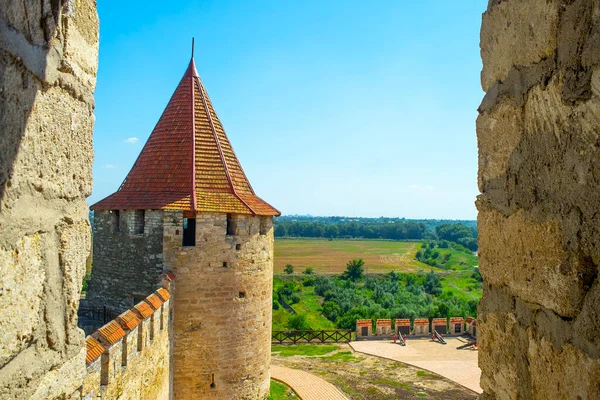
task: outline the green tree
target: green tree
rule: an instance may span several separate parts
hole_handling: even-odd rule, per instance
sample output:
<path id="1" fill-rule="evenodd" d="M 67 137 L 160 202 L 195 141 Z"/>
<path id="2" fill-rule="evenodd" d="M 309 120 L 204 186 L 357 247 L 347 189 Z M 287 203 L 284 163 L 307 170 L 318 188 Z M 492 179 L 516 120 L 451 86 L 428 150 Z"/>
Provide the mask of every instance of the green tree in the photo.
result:
<path id="1" fill-rule="evenodd" d="M 430 271 L 426 276 L 424 286 L 425 292 L 430 294 L 435 295 L 441 294 L 442 290 L 442 286 L 440 280 L 441 276 L 433 271 Z"/>
<path id="2" fill-rule="evenodd" d="M 306 266 L 305 272 L 304 270 L 303 274 L 308 275 L 313 275 L 314 273 L 313 267 L 309 267 L 311 266 L 307 267 Z"/>
<path id="3" fill-rule="evenodd" d="M 309 324 L 308 323 L 307 318 L 305 314 L 294 314 L 296 315 L 291 315 L 288 320 L 288 327 L 295 330 L 309 330 L 311 329 Z"/>
<path id="4" fill-rule="evenodd" d="M 363 270 L 364 262 L 362 259 L 353 259 L 347 263 L 346 270 L 343 275 L 347 278 L 353 281 L 359 280 L 363 276 L 364 268 Z"/>
<path id="5" fill-rule="evenodd" d="M 286 264 L 285 269 L 284 267 L 284 272 L 287 274 L 292 274 L 294 273 L 294 269 L 293 265 L 289 264 Z"/>

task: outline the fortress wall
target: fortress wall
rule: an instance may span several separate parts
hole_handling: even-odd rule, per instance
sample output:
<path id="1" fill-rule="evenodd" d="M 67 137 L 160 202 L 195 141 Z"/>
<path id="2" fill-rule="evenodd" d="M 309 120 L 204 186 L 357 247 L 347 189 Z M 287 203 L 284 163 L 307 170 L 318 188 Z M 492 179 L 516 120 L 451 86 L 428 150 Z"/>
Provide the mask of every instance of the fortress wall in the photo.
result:
<path id="1" fill-rule="evenodd" d="M 98 42 L 98 21 L 95 1 L 87 0 L 0 1 L 0 337 L 0 399 L 53 399 L 76 392 L 85 374 L 84 335 L 76 326 L 79 295 L 86 262 L 90 247 L 90 232 L 85 198 L 91 194 L 92 170 L 93 93 L 96 81 Z"/>
<path id="2" fill-rule="evenodd" d="M 119 313 L 131 307 L 158 287 L 157 277 L 163 272 L 163 212 L 159 210 L 145 210 L 143 217 L 143 226 L 140 220 L 140 211 L 134 210 L 119 210 L 118 225 L 118 231 L 116 228 L 114 211 L 96 211 L 94 213 L 94 265 L 86 296 L 87 305 L 97 307 L 107 306 L 112 312 Z M 144 230 L 139 230 L 142 225 Z"/>
<path id="3" fill-rule="evenodd" d="M 479 150 L 478 209 L 480 269 L 484 280 L 484 292 L 478 313 L 479 363 L 482 370 L 481 385 L 486 399 L 600 398 L 600 283 L 598 279 L 600 260 L 600 60 L 600 3 L 592 0 L 549 0 L 505 1 L 491 0 L 484 16 L 481 30 L 482 84 L 486 94 L 480 106 L 477 128 Z"/>
<path id="4" fill-rule="evenodd" d="M 170 377 L 171 364 L 170 359 L 172 335 L 170 325 L 171 299 L 167 298 L 159 307 L 153 308 L 145 318 L 134 309 L 130 310 L 140 319 L 127 324 L 119 318 L 102 327 L 91 335 L 102 347 L 98 350 L 88 346 L 87 370 L 81 393 L 83 399 L 131 399 L 158 400 L 169 399 L 171 394 Z M 122 330 L 115 329 L 110 324 L 118 324 Z M 145 299 L 146 305 L 152 305 Z"/>
<path id="5" fill-rule="evenodd" d="M 198 214 L 196 220 L 196 247 L 181 247 L 183 213 L 165 212 L 164 224 L 165 228 L 165 266 L 177 275 L 177 284 L 174 294 L 175 301 L 174 320 L 174 394 L 176 399 L 202 398 L 207 399 L 262 399 L 268 397 L 271 336 L 273 245 L 272 217 L 267 218 L 266 234 L 260 234 L 260 222 L 263 217 L 249 216 L 235 216 L 237 223 L 237 235 L 226 236 L 227 215 L 223 214 Z"/>

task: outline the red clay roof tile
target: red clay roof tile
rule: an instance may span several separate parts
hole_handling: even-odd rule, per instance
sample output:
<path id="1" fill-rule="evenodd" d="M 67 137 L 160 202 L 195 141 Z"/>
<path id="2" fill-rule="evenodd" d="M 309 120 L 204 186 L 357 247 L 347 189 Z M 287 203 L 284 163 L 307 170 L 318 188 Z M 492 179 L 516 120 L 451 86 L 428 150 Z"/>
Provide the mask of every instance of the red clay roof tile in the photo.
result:
<path id="1" fill-rule="evenodd" d="M 281 215 L 278 211 L 255 194 L 238 160 L 197 71 L 193 59 L 135 163 L 118 191 L 92 206 L 92 210 L 129 209 L 165 209 L 201 212 L 264 215 Z"/>
<path id="2" fill-rule="evenodd" d="M 135 313 L 130 310 L 127 310 L 127 311 L 118 316 L 117 319 L 123 329 L 131 331 L 132 330 L 141 322 L 140 320 Z"/>
<path id="3" fill-rule="evenodd" d="M 151 316 L 154 312 L 152 308 L 145 301 L 141 301 L 133 307 L 133 310 L 143 319 L 145 319 Z"/>
<path id="4" fill-rule="evenodd" d="M 97 330 L 101 339 L 109 345 L 115 344 L 117 342 L 125 336 L 125 331 L 121 328 L 120 324 L 113 320 L 108 323 L 102 327 Z"/>
<path id="5" fill-rule="evenodd" d="M 90 336 L 86 337 L 86 364 L 89 364 L 101 356 L 105 349 L 100 343 Z"/>
<path id="6" fill-rule="evenodd" d="M 145 300 L 154 310 L 158 310 L 163 303 L 162 299 L 158 296 L 156 294 L 152 294 L 145 299 Z"/>
<path id="7" fill-rule="evenodd" d="M 167 301 L 171 297 L 169 292 L 166 289 L 162 288 L 161 288 L 156 291 L 156 292 L 158 296 L 162 298 L 163 301 Z"/>

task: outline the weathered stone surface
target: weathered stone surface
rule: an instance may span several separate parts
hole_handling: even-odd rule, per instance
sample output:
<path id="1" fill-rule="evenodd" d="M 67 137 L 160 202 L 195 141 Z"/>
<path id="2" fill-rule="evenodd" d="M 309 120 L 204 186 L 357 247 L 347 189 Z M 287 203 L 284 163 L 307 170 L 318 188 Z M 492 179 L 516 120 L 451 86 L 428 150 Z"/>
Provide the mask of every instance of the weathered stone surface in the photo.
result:
<path id="1" fill-rule="evenodd" d="M 482 103 L 477 127 L 480 153 L 479 186 L 480 267 L 484 281 L 484 295 L 479 306 L 479 326 L 481 385 L 486 399 L 529 399 L 568 398 L 591 399 L 600 397 L 600 375 L 598 371 L 600 344 L 597 333 L 600 328 L 600 283 L 598 279 L 600 260 L 600 151 L 600 81 L 598 77 L 600 46 L 600 3 L 590 0 L 560 1 L 515 1 L 491 1 L 482 26 L 483 87 L 488 91 Z"/>
<path id="2" fill-rule="evenodd" d="M 89 228 L 85 199 L 91 192 L 93 104 L 98 48 L 98 23 L 94 0 L 65 1 L 0 1 L 0 139 L 0 309 L 0 399 L 45 398 L 69 398 L 81 385 L 85 370 L 82 332 L 76 328 L 76 311 L 82 276 L 89 247 Z"/>
<path id="3" fill-rule="evenodd" d="M 507 102 L 505 102 L 494 108 L 491 112 L 481 114 L 477 120 L 477 127 L 478 141 L 480 150 L 479 155 L 479 188 L 483 191 L 483 183 L 504 176 L 506 171 L 512 154 L 522 139 L 523 115 L 522 108 Z"/>
<path id="4" fill-rule="evenodd" d="M 234 216 L 237 227 L 236 235 L 226 235 L 227 216 L 223 214 L 199 214 L 196 218 L 196 247 L 182 247 L 182 213 L 165 212 L 164 265 L 175 272 L 177 278 L 174 296 L 174 394 L 176 399 L 202 398 L 213 399 L 265 399 L 268 395 L 271 334 L 273 256 L 273 238 L 272 217 L 245 216 L 239 215 Z M 265 229 L 262 235 L 260 227 L 262 218 Z"/>
<path id="5" fill-rule="evenodd" d="M 88 305 L 99 307 L 107 306 L 111 311 L 118 314 L 128 309 L 158 288 L 158 279 L 163 270 L 163 212 L 159 210 L 146 210 L 143 215 L 143 232 L 140 234 L 141 214 L 132 210 L 119 210 L 119 230 L 115 232 L 113 211 L 94 211 L 94 235 L 93 250 L 95 267 L 93 270 L 86 298 Z"/>
<path id="6" fill-rule="evenodd" d="M 526 67 L 531 66 L 546 58 L 553 56 L 556 48 L 556 39 L 561 1 L 555 0 L 536 0 L 522 1 L 511 0 L 498 2 L 492 1 L 483 16 L 483 22 L 481 30 L 481 56 L 484 64 L 481 76 L 482 84 L 484 91 L 488 91 L 495 82 L 504 80 L 513 67 Z"/>

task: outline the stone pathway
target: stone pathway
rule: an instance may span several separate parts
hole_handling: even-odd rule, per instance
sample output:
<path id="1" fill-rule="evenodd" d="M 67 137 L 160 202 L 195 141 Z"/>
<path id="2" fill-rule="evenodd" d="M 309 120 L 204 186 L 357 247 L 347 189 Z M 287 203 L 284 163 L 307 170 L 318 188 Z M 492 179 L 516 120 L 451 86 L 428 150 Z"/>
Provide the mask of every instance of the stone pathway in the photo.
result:
<path id="1" fill-rule="evenodd" d="M 291 387 L 302 400 L 349 400 L 344 394 L 332 384 L 312 374 L 302 371 L 272 364 L 270 367 L 271 378 L 284 383 Z"/>
<path id="2" fill-rule="evenodd" d="M 426 339 L 407 339 L 407 346 L 401 346 L 386 340 L 378 341 L 359 341 L 351 342 L 350 346 L 356 351 L 406 363 L 438 374 L 462 385 L 478 393 L 483 393 L 479 384 L 481 373 L 477 363 L 478 351 L 467 349 L 459 350 L 455 348 L 465 343 L 456 338 L 445 337 L 447 344 L 443 345 Z"/>

